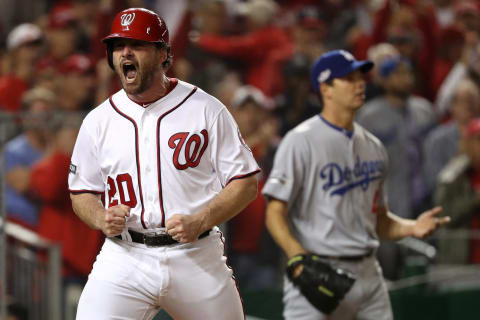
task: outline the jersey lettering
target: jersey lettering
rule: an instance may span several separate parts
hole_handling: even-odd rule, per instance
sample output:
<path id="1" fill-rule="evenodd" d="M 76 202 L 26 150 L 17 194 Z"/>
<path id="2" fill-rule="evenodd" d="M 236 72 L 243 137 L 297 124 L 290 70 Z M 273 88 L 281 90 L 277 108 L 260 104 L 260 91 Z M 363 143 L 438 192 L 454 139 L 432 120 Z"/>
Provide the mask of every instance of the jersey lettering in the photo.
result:
<path id="1" fill-rule="evenodd" d="M 109 207 L 113 206 L 118 205 L 118 200 L 114 199 L 118 189 L 120 201 L 119 202 L 132 208 L 136 207 L 137 201 L 135 193 L 131 176 L 127 173 L 122 174 L 118 174 L 116 178 L 116 183 L 110 176 L 106 179 L 109 187 L 108 193 L 109 199 Z M 126 186 L 126 191 L 124 190 Z"/>
<path id="2" fill-rule="evenodd" d="M 371 182 L 382 178 L 385 166 L 383 161 L 360 161 L 358 155 L 355 162 L 354 168 L 350 168 L 346 166 L 342 168 L 339 164 L 332 162 L 325 165 L 320 171 L 320 178 L 326 182 L 322 186 L 324 191 L 328 191 L 332 188 L 331 196 L 336 195 L 343 195 L 350 190 L 360 186 L 364 192 L 366 190 Z"/>
<path id="3" fill-rule="evenodd" d="M 170 137 L 168 144 L 171 149 L 175 149 L 173 156 L 173 162 L 175 167 L 179 170 L 184 170 L 190 167 L 191 168 L 198 166 L 201 158 L 208 145 L 208 132 L 204 128 L 201 132 L 203 139 L 203 145 L 200 137 L 197 133 L 192 135 L 187 139 L 190 133 L 184 132 L 176 133 Z M 179 157 L 181 152 L 184 152 L 185 163 L 180 163 Z"/>

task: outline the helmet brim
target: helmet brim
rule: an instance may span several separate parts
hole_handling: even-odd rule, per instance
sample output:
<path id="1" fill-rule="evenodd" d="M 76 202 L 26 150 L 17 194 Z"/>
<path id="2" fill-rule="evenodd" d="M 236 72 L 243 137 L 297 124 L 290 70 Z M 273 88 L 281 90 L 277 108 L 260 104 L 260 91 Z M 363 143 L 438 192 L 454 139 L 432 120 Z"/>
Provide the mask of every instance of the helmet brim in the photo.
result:
<path id="1" fill-rule="evenodd" d="M 131 36 L 119 33 L 113 33 L 103 38 L 101 41 L 106 44 L 107 43 L 113 40 L 118 39 L 124 38 L 125 39 L 130 39 L 147 42 L 156 43 L 160 43 L 165 41 L 159 40 L 161 41 L 153 41 L 138 39 L 138 37 Z"/>

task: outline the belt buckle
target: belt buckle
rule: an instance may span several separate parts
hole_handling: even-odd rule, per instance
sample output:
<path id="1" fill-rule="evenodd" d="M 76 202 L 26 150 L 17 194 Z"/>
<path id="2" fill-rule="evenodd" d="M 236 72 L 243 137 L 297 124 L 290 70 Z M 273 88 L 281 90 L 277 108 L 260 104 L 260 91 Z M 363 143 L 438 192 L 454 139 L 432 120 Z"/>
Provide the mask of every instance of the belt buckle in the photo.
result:
<path id="1" fill-rule="evenodd" d="M 143 240 L 144 244 L 148 247 L 158 247 L 163 245 L 159 239 L 160 238 L 164 238 L 169 235 L 168 234 L 165 230 L 166 229 L 160 230 L 159 230 L 143 233 Z"/>

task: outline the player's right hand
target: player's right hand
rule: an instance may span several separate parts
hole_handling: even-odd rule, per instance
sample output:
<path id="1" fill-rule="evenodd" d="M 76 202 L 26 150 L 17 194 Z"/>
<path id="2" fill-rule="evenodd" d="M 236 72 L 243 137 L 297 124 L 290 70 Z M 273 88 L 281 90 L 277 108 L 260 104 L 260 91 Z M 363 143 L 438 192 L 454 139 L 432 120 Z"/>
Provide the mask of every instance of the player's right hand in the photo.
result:
<path id="1" fill-rule="evenodd" d="M 121 234 L 126 224 L 126 219 L 130 214 L 130 209 L 132 208 L 122 204 L 110 207 L 106 210 L 105 209 L 105 214 L 101 223 L 101 229 L 104 234 L 108 237 L 112 237 Z"/>

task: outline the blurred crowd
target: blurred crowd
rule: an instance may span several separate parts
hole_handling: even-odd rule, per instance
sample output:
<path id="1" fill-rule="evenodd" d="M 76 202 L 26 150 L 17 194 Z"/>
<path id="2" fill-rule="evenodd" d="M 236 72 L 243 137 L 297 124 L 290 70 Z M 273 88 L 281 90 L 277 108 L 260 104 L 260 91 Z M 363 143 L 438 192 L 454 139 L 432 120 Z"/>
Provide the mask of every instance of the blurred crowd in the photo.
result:
<path id="1" fill-rule="evenodd" d="M 275 149 L 285 133 L 304 120 L 321 112 L 321 102 L 311 89 L 310 64 L 326 50 L 342 48 L 350 51 L 359 59 L 371 59 L 376 66 L 368 76 L 366 103 L 356 120 L 377 136 L 386 147 L 390 158 L 391 173 L 387 180 L 389 204 L 392 211 L 405 218 L 413 218 L 431 205 L 440 204 L 452 219 L 449 229 L 480 230 L 480 0 L 175 0 L 100 0 L 46 0 L 34 19 L 15 16 L 15 23 L 0 30 L 0 110 L 0 125 L 9 125 L 0 140 L 5 145 L 8 218 L 51 240 L 62 243 L 63 273 L 66 279 L 85 279 L 103 240 L 101 233 L 90 229 L 77 218 L 71 208 L 67 184 L 69 160 L 83 115 L 121 87 L 105 60 L 105 49 L 100 40 L 109 33 L 111 22 L 116 13 L 127 7 L 144 7 L 154 10 L 165 19 L 169 28 L 174 62 L 168 75 L 193 83 L 221 100 L 234 116 L 245 140 L 252 150 L 263 171 L 259 181 L 260 191 L 269 173 Z M 267 233 L 264 224 L 265 200 L 260 196 L 227 225 L 227 252 L 242 289 L 277 288 L 283 262 L 280 253 Z M 434 241 L 439 250 L 439 260 L 448 263 L 480 263 L 480 241 L 463 237 L 453 247 L 451 241 Z M 379 253 L 387 278 L 396 279 L 399 275 L 400 252 L 387 244 Z"/>

